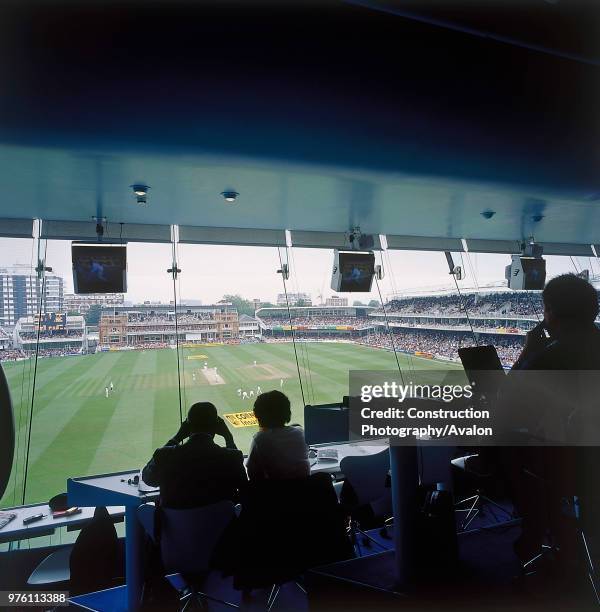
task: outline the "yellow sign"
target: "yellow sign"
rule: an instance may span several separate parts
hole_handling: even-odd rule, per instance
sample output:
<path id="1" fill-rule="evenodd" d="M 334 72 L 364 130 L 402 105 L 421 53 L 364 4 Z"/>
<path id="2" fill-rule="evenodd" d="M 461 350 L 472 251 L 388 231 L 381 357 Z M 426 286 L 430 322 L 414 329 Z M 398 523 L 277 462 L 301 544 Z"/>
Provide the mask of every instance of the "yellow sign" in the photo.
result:
<path id="1" fill-rule="evenodd" d="M 199 354 L 197 355 L 193 355 L 187 356 L 188 361 L 189 360 L 204 359 L 208 359 L 208 356 L 203 354 Z"/>
<path id="2" fill-rule="evenodd" d="M 250 412 L 245 412 L 225 414 L 224 416 L 231 425 L 236 428 L 245 427 L 257 426 L 258 424 L 257 420 L 253 412 L 249 411 Z"/>

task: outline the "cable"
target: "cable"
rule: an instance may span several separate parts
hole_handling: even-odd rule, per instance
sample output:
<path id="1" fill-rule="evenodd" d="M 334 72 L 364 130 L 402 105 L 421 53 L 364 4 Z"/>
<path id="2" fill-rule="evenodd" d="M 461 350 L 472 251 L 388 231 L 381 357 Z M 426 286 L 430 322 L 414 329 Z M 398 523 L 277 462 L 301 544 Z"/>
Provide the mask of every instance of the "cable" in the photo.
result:
<path id="1" fill-rule="evenodd" d="M 391 263 L 391 258 L 388 249 L 382 252 L 385 254 L 386 258 L 387 264 L 384 269 L 389 270 L 389 275 L 392 292 L 392 296 L 396 296 L 399 295 L 397 284 L 395 278 L 394 270 Z M 408 354 L 409 369 L 410 373 L 414 376 L 416 372 L 415 362 L 412 354 Z M 383 309 L 384 306 L 380 291 L 380 301 Z M 383 266 L 383 255 L 381 254 L 380 260 Z"/>
<path id="2" fill-rule="evenodd" d="M 43 264 L 39 258 L 36 273 L 40 267 L 43 274 L 38 313 L 38 319 L 35 356 L 34 364 L 33 385 L 31 395 L 31 400 L 28 427 L 23 484 L 22 505 L 25 505 L 28 469 L 31 438 L 33 415 L 33 410 L 35 398 L 35 386 L 37 374 L 37 370 L 39 347 L 41 328 L 41 321 L 40 319 L 45 298 L 46 282 L 45 268 L 47 251 L 47 240 L 45 241 Z"/>
<path id="3" fill-rule="evenodd" d="M 188 406 L 187 393 L 187 387 L 185 383 L 186 378 L 185 375 L 185 361 L 183 352 L 182 350 L 181 357 L 181 364 L 183 379 L 183 402 L 185 406 Z M 179 303 L 182 304 L 181 291 L 181 285 L 182 284 L 178 283 L 179 297 Z M 177 312 L 175 312 L 175 317 L 177 320 Z M 179 382 L 180 386 L 182 384 L 181 379 Z M 177 344 L 178 340 L 179 336 L 177 336 Z"/>
<path id="4" fill-rule="evenodd" d="M 174 299 L 175 321 L 176 345 L 177 365 L 178 383 L 178 399 L 179 403 L 180 425 L 182 424 L 183 420 L 182 398 L 181 385 L 180 356 L 179 358 L 179 342 L 177 310 L 177 296 L 176 287 L 177 267 L 175 241 L 172 241 L 172 252 L 173 260 L 172 265 L 173 293 Z"/>
<path id="5" fill-rule="evenodd" d="M 472 323 L 469 316 L 467 307 L 459 287 L 456 275 L 452 274 L 458 294 L 460 303 L 461 303 L 461 307 L 465 313 L 476 347 L 479 345 Z"/>
<path id="6" fill-rule="evenodd" d="M 20 441 L 21 437 L 20 433 L 22 428 L 23 410 L 24 400 L 23 402 L 24 392 L 24 383 L 26 367 L 29 366 L 29 374 L 31 374 L 31 364 L 30 359 L 23 363 L 21 382 L 21 387 L 18 426 L 16 429 L 17 433 L 16 440 L 15 456 L 16 460 L 16 466 L 14 474 L 13 493 L 13 505 L 16 505 L 16 499 L 18 484 L 18 471 L 19 461 Z M 30 266 L 33 260 L 33 255 L 35 244 L 35 240 L 32 240 L 31 254 L 30 259 Z M 26 403 L 29 404 L 29 396 Z"/>
<path id="7" fill-rule="evenodd" d="M 391 343 L 401 380 L 403 385 L 405 384 L 403 373 L 400 365 L 392 333 L 390 332 L 389 321 L 383 299 L 381 291 L 379 284 L 379 280 L 375 274 L 376 284 L 382 305 L 382 309 L 384 314 L 384 318 L 386 323 L 386 328 L 390 337 Z"/>
<path id="8" fill-rule="evenodd" d="M 310 366 L 310 362 L 308 344 L 305 342 L 301 344 L 301 352 L 303 355 L 303 365 L 309 383 L 308 390 L 309 399 L 314 405 L 315 399 L 314 388 L 312 378 L 312 371 Z M 288 249 L 286 246 L 286 252 L 291 252 L 291 257 L 293 270 L 297 270 L 294 251 L 293 248 Z M 297 281 L 295 281 L 296 294 L 300 293 Z"/>
<path id="9" fill-rule="evenodd" d="M 278 247 L 278 253 L 280 262 L 282 278 L 283 285 L 286 302 L 286 306 L 288 314 L 288 319 L 290 322 L 290 326 L 295 357 L 301 394 L 303 405 L 305 406 L 306 404 L 299 363 L 295 339 L 295 335 L 292 323 L 291 322 L 291 314 L 285 278 L 283 260 L 281 254 L 281 249 L 282 248 Z"/>

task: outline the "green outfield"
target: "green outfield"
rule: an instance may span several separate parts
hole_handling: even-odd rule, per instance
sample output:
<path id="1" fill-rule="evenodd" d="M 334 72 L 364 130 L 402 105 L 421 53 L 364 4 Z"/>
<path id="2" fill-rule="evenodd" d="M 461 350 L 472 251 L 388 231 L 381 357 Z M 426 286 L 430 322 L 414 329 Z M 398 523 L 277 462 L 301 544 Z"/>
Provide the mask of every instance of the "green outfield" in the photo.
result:
<path id="1" fill-rule="evenodd" d="M 66 477 L 137 468 L 144 464 L 155 449 L 176 432 L 179 424 L 178 354 L 173 349 L 113 352 L 91 355 L 38 359 L 27 483 L 27 502 L 40 501 L 66 489 Z M 195 401 L 213 401 L 221 414 L 252 411 L 252 399 L 242 399 L 237 391 L 248 393 L 280 388 L 291 398 L 294 422 L 303 422 L 303 407 L 293 345 L 289 343 L 216 346 L 201 345 L 182 350 L 179 365 L 183 385 L 181 391 L 184 410 Z M 343 343 L 315 343 L 297 344 L 306 404 L 340 400 L 348 391 L 348 370 L 393 370 L 397 367 L 394 355 L 388 351 Z M 17 433 L 17 459 L 9 488 L 0 502 L 0 507 L 20 504 L 29 408 L 32 390 L 33 365 L 31 361 L 4 364 L 14 404 Z M 437 369 L 448 366 L 431 360 L 400 356 L 402 368 Z M 252 426 L 232 428 L 238 446 L 246 451 L 256 428 Z M 105 389 L 112 382 L 115 390 L 106 397 Z"/>

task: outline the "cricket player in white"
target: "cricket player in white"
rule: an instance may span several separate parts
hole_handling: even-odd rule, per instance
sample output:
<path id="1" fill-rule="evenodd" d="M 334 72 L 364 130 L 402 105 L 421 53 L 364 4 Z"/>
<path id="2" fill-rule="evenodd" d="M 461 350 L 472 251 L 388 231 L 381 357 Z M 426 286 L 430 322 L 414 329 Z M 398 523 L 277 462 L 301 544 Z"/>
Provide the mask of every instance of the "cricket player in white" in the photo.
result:
<path id="1" fill-rule="evenodd" d="M 243 400 L 248 399 L 248 395 L 246 391 L 243 391 L 242 396 L 242 398 Z"/>
<path id="2" fill-rule="evenodd" d="M 111 394 L 114 390 L 114 386 L 112 381 L 111 381 L 109 386 L 110 388 L 110 389 Z"/>
<path id="3" fill-rule="evenodd" d="M 105 388 L 105 397 L 108 398 L 109 396 L 109 390 L 108 386 L 106 387 Z"/>

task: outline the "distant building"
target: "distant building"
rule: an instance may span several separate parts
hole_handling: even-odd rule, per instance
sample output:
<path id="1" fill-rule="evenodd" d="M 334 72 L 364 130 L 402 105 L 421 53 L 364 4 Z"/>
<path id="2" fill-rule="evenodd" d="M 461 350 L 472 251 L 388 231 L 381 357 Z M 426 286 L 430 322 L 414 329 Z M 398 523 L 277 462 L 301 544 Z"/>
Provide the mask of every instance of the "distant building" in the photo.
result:
<path id="1" fill-rule="evenodd" d="M 326 306 L 337 307 L 348 306 L 348 298 L 346 297 L 342 297 L 334 295 L 326 299 Z"/>
<path id="2" fill-rule="evenodd" d="M 0 325 L 7 326 L 14 326 L 19 319 L 36 314 L 41 307 L 42 312 L 59 312 L 63 310 L 63 287 L 64 283 L 62 278 L 51 273 L 45 273 L 44 297 L 42 301 L 42 280 L 38 278 L 35 272 L 28 264 L 18 264 L 10 267 L 0 267 Z"/>
<path id="3" fill-rule="evenodd" d="M 312 306 L 312 299 L 309 294 L 300 292 L 301 293 L 288 293 L 286 301 L 286 294 L 278 294 L 277 299 L 277 306 L 285 306 L 289 303 L 290 306 L 300 305 L 307 306 Z"/>
<path id="4" fill-rule="evenodd" d="M 7 350 L 10 348 L 12 341 L 11 343 L 11 338 L 7 332 L 1 328 L 0 329 L 0 350 Z"/>
<path id="5" fill-rule="evenodd" d="M 81 353 L 87 351 L 87 333 L 84 316 L 78 315 L 68 315 L 54 312 L 46 314 L 30 316 L 19 319 L 14 328 L 13 335 L 13 346 L 31 354 L 37 350 L 42 351 Z"/>
<path id="6" fill-rule="evenodd" d="M 76 312 L 83 315 L 87 314 L 91 306 L 97 305 L 106 307 L 123 305 L 124 301 L 124 294 L 84 294 L 80 295 L 74 294 L 66 294 L 64 297 L 64 310 L 67 312 Z"/>
<path id="7" fill-rule="evenodd" d="M 255 337 L 260 335 L 260 327 L 259 322 L 256 318 L 243 314 L 239 318 L 239 338 Z"/>
<path id="8" fill-rule="evenodd" d="M 130 306 L 103 307 L 99 327 L 99 344 L 103 347 L 119 347 L 126 346 L 134 348 L 146 345 L 153 346 L 174 346 L 177 339 L 181 343 L 225 342 L 239 339 L 239 319 L 237 309 L 230 303 L 223 302 L 213 305 L 200 305 L 178 304 L 176 317 L 174 306 L 166 304 L 153 304 L 147 303 Z"/>

